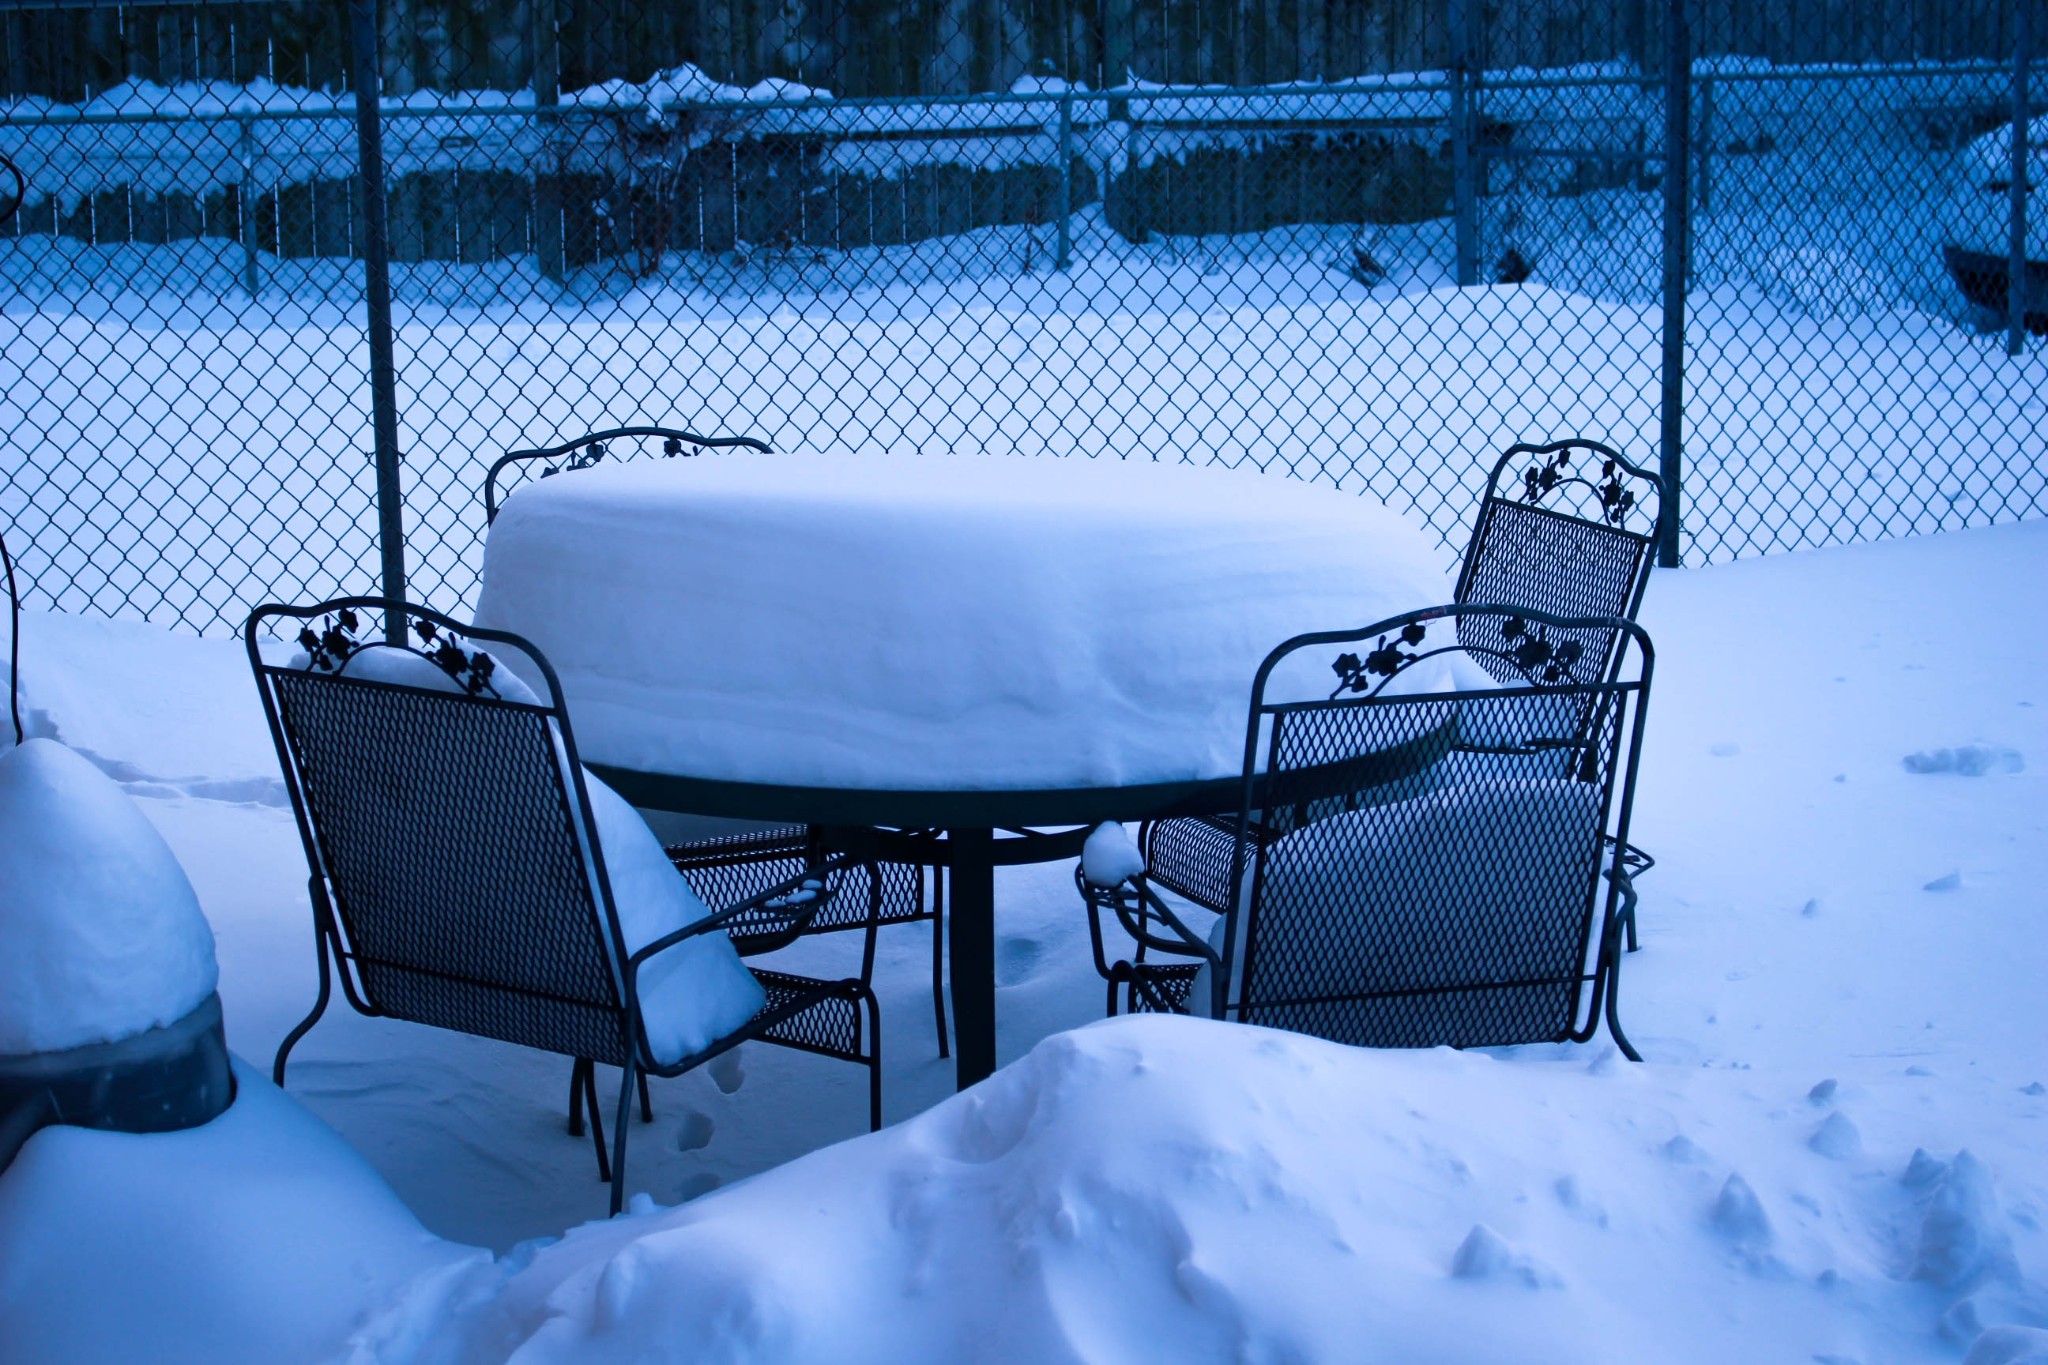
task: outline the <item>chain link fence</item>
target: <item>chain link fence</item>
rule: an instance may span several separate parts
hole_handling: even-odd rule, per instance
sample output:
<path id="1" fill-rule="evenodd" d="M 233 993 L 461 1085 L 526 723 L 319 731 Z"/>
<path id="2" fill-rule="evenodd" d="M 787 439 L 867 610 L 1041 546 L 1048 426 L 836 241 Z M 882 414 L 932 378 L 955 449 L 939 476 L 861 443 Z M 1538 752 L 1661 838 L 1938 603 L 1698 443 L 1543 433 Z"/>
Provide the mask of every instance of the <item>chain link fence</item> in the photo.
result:
<path id="1" fill-rule="evenodd" d="M 863 446 L 1246 464 L 1375 496 L 1428 522 L 1456 554 L 1493 454 L 1513 441 L 1590 435 L 1679 476 L 1682 563 L 2015 520 L 2048 512 L 2048 121 L 2030 0 L 1905 7 L 1883 24 L 1822 4 L 1327 3 L 1049 6 L 1005 0 L 783 6 L 534 0 L 94 6 L 46 1 L 0 16 L 0 152 L 23 171 L 24 202 L 0 231 L 0 495 L 32 606 L 143 617 L 208 633 L 232 628 L 259 599 L 323 597 L 403 576 L 414 599 L 458 609 L 474 595 L 483 539 L 482 474 L 499 453 L 637 421 L 761 437 L 779 448 Z"/>

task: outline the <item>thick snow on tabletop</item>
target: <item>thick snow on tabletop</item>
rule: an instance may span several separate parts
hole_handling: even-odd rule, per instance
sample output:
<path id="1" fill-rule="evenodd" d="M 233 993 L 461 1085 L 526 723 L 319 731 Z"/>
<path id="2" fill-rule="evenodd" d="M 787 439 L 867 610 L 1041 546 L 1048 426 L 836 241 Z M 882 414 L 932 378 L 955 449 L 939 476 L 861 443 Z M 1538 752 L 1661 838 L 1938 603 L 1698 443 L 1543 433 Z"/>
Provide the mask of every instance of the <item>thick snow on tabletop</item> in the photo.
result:
<path id="1" fill-rule="evenodd" d="M 490 532 L 477 622 L 530 637 L 558 670 L 587 761 L 710 779 L 862 789 L 1019 789 L 1130 784 L 1221 777 L 1240 771 L 1251 676 L 1270 648 L 1300 632 L 1351 627 L 1449 599 L 1444 553 L 1424 531 L 1369 499 L 1246 471 L 1102 460 L 863 453 L 731 455 L 602 467 L 533 483 L 513 494 Z"/>
<path id="2" fill-rule="evenodd" d="M 132 799 L 88 761 L 52 739 L 33 739 L 0 755 L 0 1055 L 58 1051 L 128 1037 L 183 1017 L 215 991 L 217 973 L 212 932 L 178 860 Z"/>

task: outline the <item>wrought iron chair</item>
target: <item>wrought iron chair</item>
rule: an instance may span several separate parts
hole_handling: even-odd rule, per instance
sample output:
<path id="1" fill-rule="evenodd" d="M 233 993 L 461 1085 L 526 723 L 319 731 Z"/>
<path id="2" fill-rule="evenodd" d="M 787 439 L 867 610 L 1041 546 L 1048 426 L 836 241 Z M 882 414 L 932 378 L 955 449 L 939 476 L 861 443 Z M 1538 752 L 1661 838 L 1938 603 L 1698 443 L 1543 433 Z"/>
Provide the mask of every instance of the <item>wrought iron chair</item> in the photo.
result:
<path id="1" fill-rule="evenodd" d="M 640 981 L 651 959 L 697 936 L 744 924 L 757 949 L 793 942 L 844 885 L 845 861 L 818 863 L 745 900 L 631 950 L 558 679 L 538 650 L 515 635 L 465 626 L 431 611 L 364 596 L 304 607 L 262 606 L 249 616 L 244 636 L 308 860 L 320 982 L 315 1005 L 278 1049 L 272 1075 L 281 1086 L 290 1051 L 327 1009 L 334 975 L 356 1010 L 489 1037 L 572 1057 L 572 1133 L 587 1099 L 601 1179 L 611 1182 L 611 1211 L 621 1209 L 631 1097 L 645 1075 L 680 1076 L 751 1038 L 860 1063 L 868 1068 L 870 1124 L 880 1127 L 879 1007 L 865 977 L 828 981 L 754 968 L 768 1003 L 750 1019 L 687 1056 L 657 1056 Z M 352 659 L 375 649 L 399 649 L 430 662 L 429 686 L 342 674 Z M 595 1062 L 622 1068 L 613 1147 L 606 1154 L 594 1080 Z M 546 685 L 531 692 L 507 683 L 481 645 L 525 655 Z M 358 639 L 359 612 L 379 614 L 418 635 L 419 648 Z M 266 660 L 260 646 L 293 626 L 308 658 L 283 665 Z"/>
<path id="2" fill-rule="evenodd" d="M 1618 1023 L 1616 990 L 1622 943 L 1637 900 L 1622 848 L 1628 832 L 1653 654 L 1646 634 L 1620 617 L 1570 618 L 1491 605 L 1458 604 L 1405 614 L 1360 631 L 1303 635 L 1276 648 L 1257 672 L 1246 742 L 1243 805 L 1231 824 L 1224 912 L 1209 935 L 1198 933 L 1141 875 L 1109 888 L 1078 877 L 1099 944 L 1101 918 L 1111 913 L 1139 944 L 1180 956 L 1179 962 L 1120 960 L 1109 967 L 1112 1013 L 1120 988 L 1125 1010 L 1204 1013 L 1368 1046 L 1467 1046 L 1591 1039 L 1603 1018 L 1623 1054 L 1640 1059 Z M 1390 795 L 1344 789 L 1345 762 L 1445 724 L 1458 732 L 1422 787 Z M 1363 645 L 1331 658 L 1338 685 L 1326 699 L 1274 694 L 1276 668 L 1299 678 L 1299 656 Z M 1417 666 L 1459 655 L 1505 677 L 1494 687 L 1433 686 Z M 1610 637 L 1616 645 L 1604 652 L 1579 642 Z"/>
<path id="3" fill-rule="evenodd" d="M 1564 615 L 1635 618 L 1652 569 L 1666 505 L 1661 478 L 1599 442 L 1576 438 L 1554 443 L 1513 445 L 1496 460 L 1465 552 L 1453 600 L 1458 604 L 1487 603 Z M 1154 882 L 1204 908 L 1221 914 L 1229 899 L 1228 867 L 1236 831 L 1228 817 L 1175 817 L 1141 825 L 1138 841 Z M 1606 662 L 1619 647 L 1619 637 L 1608 631 L 1584 635 L 1578 643 Z M 1482 649 L 1472 656 L 1478 667 L 1506 682 L 1513 670 Z M 1629 844 L 1623 850 L 1630 872 L 1637 876 L 1655 866 L 1652 856 Z M 1630 919 L 1629 948 L 1636 947 L 1634 921 Z"/>
<path id="4" fill-rule="evenodd" d="M 939 1056 L 949 1056 L 944 984 L 944 883 L 935 871 L 927 902 L 924 867 L 914 863 L 875 862 L 849 867 L 843 895 L 813 919 L 805 932 L 819 934 L 866 928 L 872 918 L 884 926 L 928 921 L 932 927 L 932 996 Z M 701 898 L 714 905 L 753 896 L 798 872 L 817 851 L 816 831 L 800 824 L 712 837 L 671 846 L 669 856 Z M 485 481 L 487 523 L 494 521 L 502 501 L 498 487 L 521 478 L 542 478 L 591 467 L 605 460 L 627 460 L 651 455 L 658 440 L 662 458 L 688 457 L 707 449 L 736 447 L 771 454 L 768 444 L 752 437 L 706 437 L 673 428 L 637 426 L 598 431 L 554 446 L 507 453 L 493 464 Z M 743 954 L 753 951 L 751 938 L 736 927 L 734 937 Z M 864 960 L 863 975 L 872 969 L 872 944 Z"/>

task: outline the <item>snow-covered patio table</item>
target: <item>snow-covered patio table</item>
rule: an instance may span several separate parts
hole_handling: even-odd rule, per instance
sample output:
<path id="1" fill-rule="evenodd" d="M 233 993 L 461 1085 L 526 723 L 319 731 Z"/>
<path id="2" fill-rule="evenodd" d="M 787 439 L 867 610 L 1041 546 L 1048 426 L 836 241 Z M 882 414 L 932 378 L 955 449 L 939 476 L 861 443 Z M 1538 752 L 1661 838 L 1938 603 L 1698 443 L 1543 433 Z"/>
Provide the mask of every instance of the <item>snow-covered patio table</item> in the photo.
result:
<path id="1" fill-rule="evenodd" d="M 636 805 L 676 812 L 826 825 L 838 839 L 950 869 L 952 990 L 961 1085 L 994 1069 L 993 867 L 1076 855 L 1082 831 L 997 838 L 1003 832 L 1236 808 L 1252 675 L 1273 645 L 1304 631 L 1352 627 L 1450 598 L 1444 551 L 1428 534 L 1371 499 L 1252 470 L 1098 460 L 866 452 L 719 455 L 598 467 L 534 483 L 511 496 L 490 531 L 477 622 L 532 639 L 559 673 L 585 760 Z M 1415 771 L 1421 748 L 1388 759 L 1388 781 Z M 1327 694 L 1333 679 L 1301 677 L 1303 693 Z M 945 840 L 858 832 L 944 830 Z"/>

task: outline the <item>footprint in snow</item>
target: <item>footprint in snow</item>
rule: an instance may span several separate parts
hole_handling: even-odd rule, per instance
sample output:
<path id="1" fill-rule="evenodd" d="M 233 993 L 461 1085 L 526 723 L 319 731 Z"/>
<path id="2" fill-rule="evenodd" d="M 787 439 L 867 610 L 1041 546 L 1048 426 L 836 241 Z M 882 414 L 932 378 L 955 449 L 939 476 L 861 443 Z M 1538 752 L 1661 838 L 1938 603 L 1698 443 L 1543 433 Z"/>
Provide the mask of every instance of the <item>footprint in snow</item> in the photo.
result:
<path id="1" fill-rule="evenodd" d="M 1003 939 L 998 946 L 996 968 L 996 983 L 1002 987 L 1015 986 L 1029 979 L 1034 973 L 1043 955 L 1043 946 L 1039 941 L 1026 937 L 1019 936 Z"/>
<path id="2" fill-rule="evenodd" d="M 1905 756 L 1900 762 L 1910 774 L 1948 774 L 1969 777 L 2024 772 L 2024 759 L 2018 751 L 2008 747 L 1982 744 L 1969 744 L 1961 746 L 1918 752 Z"/>
<path id="3" fill-rule="evenodd" d="M 735 1093 L 743 1085 L 745 1076 L 741 1048 L 735 1048 L 717 1056 L 705 1067 L 719 1091 L 728 1095 Z"/>
<path id="4" fill-rule="evenodd" d="M 677 1194 L 679 1202 L 688 1202 L 711 1192 L 719 1187 L 722 1182 L 719 1176 L 710 1172 L 697 1172 L 685 1178 L 678 1187 Z"/>
<path id="5" fill-rule="evenodd" d="M 701 1150 L 710 1143 L 714 1130 L 714 1123 L 711 1117 L 698 1111 L 692 1110 L 685 1113 L 677 1128 L 675 1142 L 678 1150 L 685 1152 Z"/>

